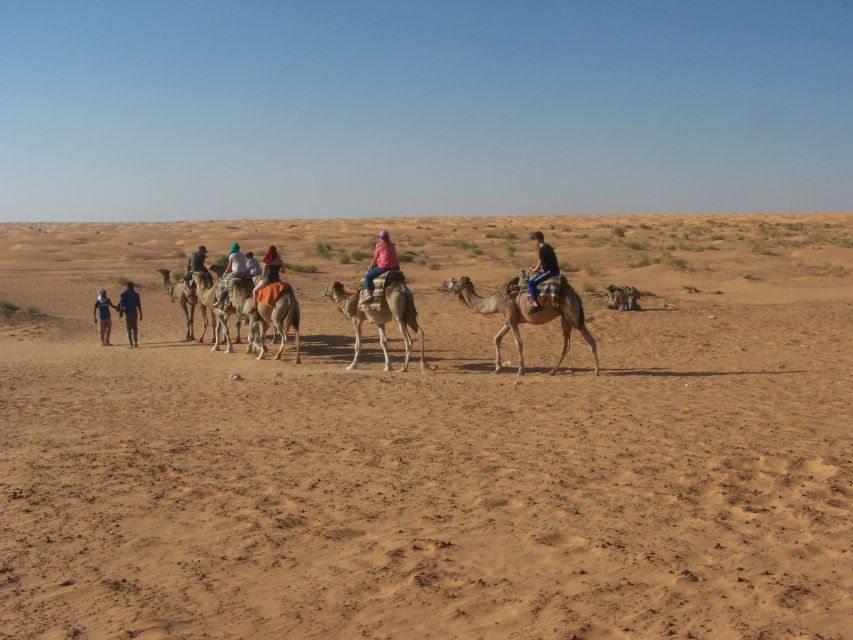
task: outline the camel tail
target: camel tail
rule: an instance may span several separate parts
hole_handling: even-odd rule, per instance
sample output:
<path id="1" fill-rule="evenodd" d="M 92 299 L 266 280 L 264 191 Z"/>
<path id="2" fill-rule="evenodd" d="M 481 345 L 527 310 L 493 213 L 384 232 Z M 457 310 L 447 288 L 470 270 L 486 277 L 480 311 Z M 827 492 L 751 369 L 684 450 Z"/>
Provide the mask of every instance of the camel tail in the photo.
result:
<path id="1" fill-rule="evenodd" d="M 426 369 L 425 348 L 424 346 L 425 338 L 424 332 L 422 326 L 420 326 L 418 331 L 420 338 L 421 353 L 420 362 L 420 368 L 423 373 Z"/>
<path id="2" fill-rule="evenodd" d="M 408 325 L 414 332 L 420 332 L 420 330 L 417 318 L 417 312 L 414 301 L 414 298 L 411 292 L 407 290 L 405 295 L 406 311 L 405 318 Z"/>
<path id="3" fill-rule="evenodd" d="M 283 326 L 292 328 L 298 332 L 300 327 L 300 314 L 301 316 L 300 308 L 298 302 L 292 306 L 287 318 L 285 318 L 285 323 L 284 321 Z"/>

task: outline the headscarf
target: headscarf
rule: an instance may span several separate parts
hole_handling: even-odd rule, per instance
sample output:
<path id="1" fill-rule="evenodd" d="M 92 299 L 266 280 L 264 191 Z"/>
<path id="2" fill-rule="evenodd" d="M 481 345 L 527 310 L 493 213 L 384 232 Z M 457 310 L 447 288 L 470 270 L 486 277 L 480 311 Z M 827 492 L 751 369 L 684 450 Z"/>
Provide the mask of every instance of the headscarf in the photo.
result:
<path id="1" fill-rule="evenodd" d="M 103 288 L 99 288 L 98 291 L 98 295 L 97 300 L 102 303 L 106 301 L 107 297 L 106 296 L 106 290 Z"/>
<path id="2" fill-rule="evenodd" d="M 378 234 L 378 238 L 382 239 L 388 242 L 390 242 L 390 236 L 388 231 L 386 230 L 381 230 Z"/>
<path id="3" fill-rule="evenodd" d="M 234 253 L 239 251 L 240 249 L 239 245 L 237 242 L 233 242 L 231 246 L 229 254 L 230 253 Z"/>
<path id="4" fill-rule="evenodd" d="M 263 263 L 268 265 L 273 263 L 278 257 L 278 253 L 276 247 L 271 245 L 268 249 L 267 253 L 263 259 Z"/>

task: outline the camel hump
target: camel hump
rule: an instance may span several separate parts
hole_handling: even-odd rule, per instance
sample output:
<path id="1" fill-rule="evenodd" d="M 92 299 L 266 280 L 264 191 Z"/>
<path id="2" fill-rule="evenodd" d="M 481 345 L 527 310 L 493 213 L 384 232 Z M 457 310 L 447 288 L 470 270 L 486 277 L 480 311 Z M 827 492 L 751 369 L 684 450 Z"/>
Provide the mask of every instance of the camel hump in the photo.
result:
<path id="1" fill-rule="evenodd" d="M 379 290 L 397 283 L 405 284 L 405 275 L 400 269 L 388 271 L 374 279 L 374 289 Z"/>

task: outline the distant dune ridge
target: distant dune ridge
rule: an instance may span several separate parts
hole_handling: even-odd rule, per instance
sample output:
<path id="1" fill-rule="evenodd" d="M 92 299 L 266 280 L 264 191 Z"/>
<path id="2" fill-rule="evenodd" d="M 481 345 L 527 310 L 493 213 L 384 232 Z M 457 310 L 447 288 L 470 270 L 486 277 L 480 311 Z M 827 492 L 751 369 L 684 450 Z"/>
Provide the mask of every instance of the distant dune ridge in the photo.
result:
<path id="1" fill-rule="evenodd" d="M 157 223 L 0 223 L 0 472 L 0 638 L 647 638 L 844 638 L 853 626 L 850 565 L 853 354 L 853 213 L 735 215 L 451 217 Z M 289 344 L 281 361 L 256 361 L 241 345 L 230 355 L 187 341 L 181 310 L 164 292 L 157 269 L 181 272 L 198 244 L 206 244 L 212 263 L 235 241 L 260 256 L 271 243 L 279 247 L 301 307 L 302 365 Z M 584 305 L 587 324 L 598 342 L 601 377 L 594 377 L 587 347 L 576 333 L 559 375 L 545 375 L 560 354 L 560 323 L 522 328 L 527 376 L 515 376 L 516 352 L 509 336 L 501 353 L 511 366 L 494 375 L 494 339 L 501 317 L 474 315 L 440 284 L 467 274 L 485 295 L 537 260 L 529 232 L 542 230 Z M 428 370 L 386 373 L 374 327 L 366 326 L 359 370 L 345 371 L 353 356 L 352 328 L 321 293 L 335 279 L 353 289 L 370 261 L 376 232 L 391 231 L 425 328 Z M 139 350 L 126 350 L 123 326 L 113 314 L 112 348 L 101 348 L 92 310 L 99 286 L 116 302 L 127 279 L 137 283 L 144 307 Z M 640 289 L 644 312 L 608 311 L 603 292 L 610 283 Z M 393 366 L 402 365 L 402 342 L 394 329 L 388 331 Z"/>

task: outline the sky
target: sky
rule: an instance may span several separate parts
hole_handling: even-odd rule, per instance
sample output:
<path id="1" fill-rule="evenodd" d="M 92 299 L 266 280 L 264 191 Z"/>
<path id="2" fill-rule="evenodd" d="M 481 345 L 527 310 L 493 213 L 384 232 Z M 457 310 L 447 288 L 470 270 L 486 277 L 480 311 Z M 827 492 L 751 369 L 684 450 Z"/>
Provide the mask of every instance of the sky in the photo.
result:
<path id="1" fill-rule="evenodd" d="M 484 0 L 263 2 L 211 0 L 80 1 L 0 0 L 0 221 L 135 220 L 677 212 L 853 210 L 853 1 L 681 0 L 517 1 Z"/>

